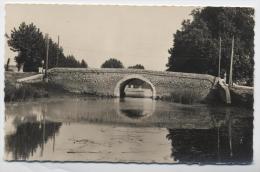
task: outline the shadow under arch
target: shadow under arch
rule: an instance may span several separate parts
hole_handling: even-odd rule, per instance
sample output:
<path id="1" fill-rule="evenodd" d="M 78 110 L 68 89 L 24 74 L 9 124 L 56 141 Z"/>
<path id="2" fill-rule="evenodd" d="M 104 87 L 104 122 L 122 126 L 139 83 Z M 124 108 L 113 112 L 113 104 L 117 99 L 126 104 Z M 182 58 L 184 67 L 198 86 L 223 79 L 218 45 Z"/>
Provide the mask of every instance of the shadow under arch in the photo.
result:
<path id="1" fill-rule="evenodd" d="M 128 82 L 134 79 L 138 79 L 143 81 L 147 83 L 151 86 L 152 90 L 152 98 L 155 99 L 156 97 L 156 90 L 154 85 L 146 78 L 140 75 L 135 75 L 136 74 L 132 75 L 129 75 L 125 77 L 118 81 L 114 89 L 114 96 L 116 97 L 120 97 L 124 91 L 125 86 L 129 83 Z"/>

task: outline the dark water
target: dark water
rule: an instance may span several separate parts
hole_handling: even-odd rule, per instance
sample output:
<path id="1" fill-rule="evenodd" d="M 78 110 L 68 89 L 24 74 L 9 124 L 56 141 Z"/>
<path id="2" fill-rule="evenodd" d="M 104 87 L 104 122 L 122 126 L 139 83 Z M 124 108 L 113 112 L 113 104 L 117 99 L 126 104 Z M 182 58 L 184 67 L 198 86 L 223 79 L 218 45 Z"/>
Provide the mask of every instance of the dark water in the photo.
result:
<path id="1" fill-rule="evenodd" d="M 228 107 L 214 107 L 200 104 L 192 105 L 185 105 L 162 101 L 157 101 L 150 99 L 131 98 L 119 99 L 103 99 L 91 97 L 87 98 L 67 97 L 59 98 L 39 99 L 33 102 L 7 103 L 5 111 L 5 160 L 34 160 L 73 161 L 96 161 L 119 162 L 143 162 L 148 163 L 152 162 L 163 163 L 208 163 L 206 164 L 224 163 L 247 164 L 252 162 L 253 150 L 253 111 L 242 108 Z"/>

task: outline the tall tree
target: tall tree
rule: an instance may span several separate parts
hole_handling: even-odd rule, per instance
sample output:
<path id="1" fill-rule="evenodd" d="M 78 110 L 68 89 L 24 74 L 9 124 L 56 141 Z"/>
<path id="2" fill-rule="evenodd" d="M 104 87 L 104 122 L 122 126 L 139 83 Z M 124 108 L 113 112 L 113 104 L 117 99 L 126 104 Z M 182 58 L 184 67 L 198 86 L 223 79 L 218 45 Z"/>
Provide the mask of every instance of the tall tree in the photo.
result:
<path id="1" fill-rule="evenodd" d="M 45 67 L 46 49 L 46 41 L 42 33 L 39 28 L 38 28 L 32 23 L 28 25 L 24 22 L 20 24 L 18 29 L 14 28 L 11 32 L 11 34 L 9 37 L 6 33 L 5 36 L 6 38 L 11 50 L 18 53 L 18 54 L 15 58 L 16 63 L 19 71 L 23 64 L 23 71 L 26 72 L 38 71 L 38 67 L 42 66 L 42 61 L 44 61 L 44 65 Z M 83 63 L 79 61 L 72 55 L 64 56 L 63 48 L 58 46 L 58 44 L 54 42 L 51 38 L 47 38 L 49 39 L 49 45 L 48 52 L 49 56 L 48 61 L 48 68 L 59 67 L 87 67 L 87 64 L 84 60 Z M 57 60 L 57 53 L 60 56 Z"/>
<path id="2" fill-rule="evenodd" d="M 111 58 L 107 60 L 101 65 L 101 68 L 124 68 L 124 67 L 121 61 L 118 60 L 114 58 Z"/>
<path id="3" fill-rule="evenodd" d="M 233 79 L 237 81 L 242 80 L 252 84 L 253 79 L 254 53 L 254 9 L 250 8 L 216 7 L 205 7 L 207 8 L 197 9 L 192 12 L 193 20 L 184 20 L 182 24 L 182 28 L 174 34 L 173 47 L 169 49 L 170 58 L 169 56 L 167 67 L 169 71 L 200 73 L 204 73 L 208 74 L 217 75 L 218 71 L 218 54 L 219 36 L 222 40 L 221 69 L 227 72 L 230 66 L 231 42 L 233 35 L 235 38 Z"/>
<path id="4" fill-rule="evenodd" d="M 44 56 L 44 51 L 43 47 L 45 47 L 44 43 L 44 39 L 42 33 L 33 23 L 27 25 L 23 22 L 24 23 L 21 23 L 18 29 L 18 31 L 15 27 L 11 32 L 11 34 L 7 42 L 10 47 L 11 50 L 18 53 L 18 55 L 14 57 L 17 64 L 18 70 L 20 70 L 20 69 L 23 64 L 23 70 L 26 71 L 38 71 L 38 68 L 41 64 L 41 62 Z"/>

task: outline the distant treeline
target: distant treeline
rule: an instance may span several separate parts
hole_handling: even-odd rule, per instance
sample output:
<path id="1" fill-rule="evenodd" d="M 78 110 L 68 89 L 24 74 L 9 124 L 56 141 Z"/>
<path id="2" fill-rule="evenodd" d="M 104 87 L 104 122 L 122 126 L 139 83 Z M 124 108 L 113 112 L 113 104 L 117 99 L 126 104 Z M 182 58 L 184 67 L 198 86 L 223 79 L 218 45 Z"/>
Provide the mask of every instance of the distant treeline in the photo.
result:
<path id="1" fill-rule="evenodd" d="M 101 66 L 101 68 L 124 68 L 124 67 L 123 63 L 119 60 L 115 58 L 110 58 L 104 62 Z M 137 65 L 129 66 L 128 65 L 128 69 L 145 69 L 145 67 L 144 66 L 140 64 L 135 64 Z"/>
<path id="2" fill-rule="evenodd" d="M 11 50 L 18 53 L 15 58 L 16 65 L 19 71 L 23 65 L 23 72 L 37 72 L 40 67 L 45 67 L 46 62 L 47 44 L 47 40 L 44 36 L 42 32 L 32 23 L 28 25 L 24 22 L 20 24 L 18 29 L 14 28 L 11 32 L 10 36 L 6 34 L 7 42 Z M 87 63 L 83 60 L 79 61 L 72 55 L 65 55 L 61 46 L 60 46 L 49 37 L 48 39 L 49 41 L 48 46 L 49 44 L 48 57 L 48 68 L 59 67 L 84 67 L 84 68 L 88 67 Z"/>

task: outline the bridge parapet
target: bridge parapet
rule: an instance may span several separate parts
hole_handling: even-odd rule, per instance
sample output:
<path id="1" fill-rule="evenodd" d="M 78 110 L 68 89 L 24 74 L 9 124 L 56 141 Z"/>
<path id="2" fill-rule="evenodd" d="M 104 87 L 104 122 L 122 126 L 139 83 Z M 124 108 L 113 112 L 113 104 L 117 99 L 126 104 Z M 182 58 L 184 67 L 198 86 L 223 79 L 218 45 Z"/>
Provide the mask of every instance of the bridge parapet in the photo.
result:
<path id="1" fill-rule="evenodd" d="M 73 72 L 92 73 L 109 73 L 128 74 L 135 74 L 152 75 L 159 76 L 176 77 L 185 78 L 196 79 L 207 80 L 213 83 L 214 85 L 215 81 L 215 78 L 217 77 L 210 75 L 206 74 L 186 73 L 179 72 L 161 71 L 146 70 L 138 69 L 134 69 L 108 68 L 53 68 L 49 70 L 49 73 L 61 73 L 65 72 L 65 73 L 69 72 Z"/>
<path id="2" fill-rule="evenodd" d="M 211 96 L 212 91 L 215 87 L 216 83 L 216 77 L 210 75 L 200 74 L 187 73 L 171 72 L 157 71 L 134 69 L 108 69 L 104 68 L 100 69 L 82 68 L 53 68 L 48 71 L 49 81 L 62 85 L 66 89 L 72 92 L 76 92 L 83 93 L 99 95 L 112 96 L 120 96 L 121 87 L 124 87 L 129 80 L 134 79 L 139 79 L 144 81 L 151 85 L 154 94 L 153 95 L 154 98 L 158 98 L 171 97 L 182 96 L 186 94 L 193 94 L 197 96 L 200 102 Z"/>

